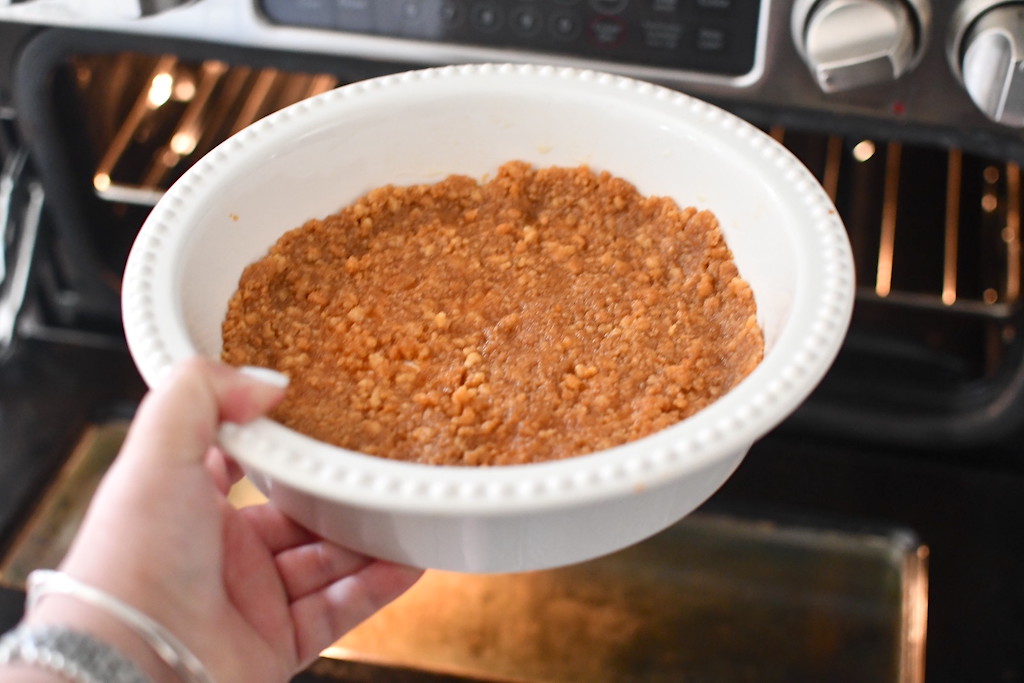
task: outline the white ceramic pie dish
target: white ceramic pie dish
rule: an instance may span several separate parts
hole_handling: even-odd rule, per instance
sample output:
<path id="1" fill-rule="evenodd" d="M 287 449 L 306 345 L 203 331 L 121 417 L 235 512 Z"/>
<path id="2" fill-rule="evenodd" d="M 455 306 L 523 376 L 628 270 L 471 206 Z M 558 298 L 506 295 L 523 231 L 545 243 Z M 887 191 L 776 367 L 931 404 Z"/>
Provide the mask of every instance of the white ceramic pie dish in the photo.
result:
<path id="1" fill-rule="evenodd" d="M 268 420 L 222 429 L 220 440 L 272 502 L 305 526 L 359 551 L 415 566 L 472 572 L 506 572 L 547 568 L 586 560 L 638 542 L 684 517 L 714 493 L 739 464 L 750 446 L 801 404 L 829 368 L 846 332 L 853 303 L 854 271 L 846 232 L 823 188 L 788 151 L 753 126 L 709 104 L 651 84 L 595 72 L 525 65 L 474 65 L 416 71 L 352 84 L 297 104 L 261 120 L 220 145 L 185 174 L 158 203 L 141 230 L 129 258 L 123 284 L 123 322 L 132 356 L 147 383 L 156 384 L 174 363 L 194 355 L 219 356 L 221 320 L 244 267 L 261 256 L 284 231 L 333 212 L 377 185 L 434 182 L 454 172 L 483 178 L 507 160 L 522 159 L 539 166 L 588 164 L 628 179 L 644 193 L 673 196 L 680 205 L 711 209 L 718 217 L 741 272 L 754 291 L 767 348 L 762 364 L 729 394 L 687 420 L 645 439 L 601 452 L 555 462 L 492 468 L 437 467 L 386 460 L 325 445 Z"/>

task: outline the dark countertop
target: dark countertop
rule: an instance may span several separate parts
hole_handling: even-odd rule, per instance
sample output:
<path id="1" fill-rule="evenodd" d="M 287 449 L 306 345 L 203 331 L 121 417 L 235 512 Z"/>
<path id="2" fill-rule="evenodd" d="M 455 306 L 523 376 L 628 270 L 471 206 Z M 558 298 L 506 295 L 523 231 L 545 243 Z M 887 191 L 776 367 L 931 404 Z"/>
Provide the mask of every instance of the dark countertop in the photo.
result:
<path id="1" fill-rule="evenodd" d="M 0 358 L 0 520 L 0 551 L 6 551 L 24 519 L 66 457 L 87 423 L 104 413 L 133 410 L 144 388 L 125 350 L 115 344 L 87 347 L 32 340 L 20 340 Z M 21 617 L 24 597 L 21 591 L 0 585 L 0 629 L 7 630 Z"/>
<path id="2" fill-rule="evenodd" d="M 107 346 L 78 346 L 34 340 L 19 340 L 14 348 L 0 359 L 0 489 L 0 552 L 7 549 L 18 526 L 91 421 L 106 419 L 119 413 L 131 415 L 145 389 L 125 349 L 114 344 Z"/>

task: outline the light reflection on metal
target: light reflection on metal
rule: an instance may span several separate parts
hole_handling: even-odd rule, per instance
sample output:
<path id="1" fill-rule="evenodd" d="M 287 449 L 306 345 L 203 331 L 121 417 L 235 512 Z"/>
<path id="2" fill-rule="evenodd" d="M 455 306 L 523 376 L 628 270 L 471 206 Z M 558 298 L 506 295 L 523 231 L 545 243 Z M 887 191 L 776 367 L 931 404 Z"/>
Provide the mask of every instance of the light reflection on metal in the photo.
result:
<path id="1" fill-rule="evenodd" d="M 953 304 L 957 297 L 958 254 L 959 242 L 960 208 L 960 199 L 963 163 L 961 150 L 953 149 L 948 152 L 946 193 L 944 254 L 943 263 L 943 283 L 941 295 L 942 302 L 948 306 Z"/>
<path id="2" fill-rule="evenodd" d="M 27 188 L 28 199 L 24 214 L 21 220 L 14 259 L 10 271 L 6 273 L 0 291 L 0 349 L 8 348 L 14 339 L 18 321 L 29 287 L 29 276 L 38 239 L 43 210 L 44 194 L 41 183 L 34 181 L 30 181 Z M 8 226 L 0 224 L 0 232 Z M 6 259 L 6 255 L 0 252 L 0 258 Z"/>
<path id="3" fill-rule="evenodd" d="M 148 92 L 137 99 L 115 135 L 97 166 L 93 183 L 97 190 L 109 189 L 111 177 L 113 170 L 131 142 L 139 127 L 152 107 Z M 152 72 L 149 82 L 153 82 L 162 74 L 169 74 L 178 62 L 174 56 L 163 56 L 157 60 Z"/>
<path id="4" fill-rule="evenodd" d="M 154 188 L 161 186 L 167 175 L 182 159 L 195 151 L 202 131 L 206 128 L 210 101 L 220 80 L 229 67 L 226 63 L 209 59 L 202 64 L 198 83 L 193 96 L 179 119 L 168 143 L 168 150 L 173 153 L 156 159 L 142 180 L 142 186 Z"/>
<path id="5" fill-rule="evenodd" d="M 929 600 L 928 595 L 929 580 L 928 575 L 928 560 L 931 552 L 927 545 L 920 545 L 913 554 L 904 555 L 904 640 L 906 644 L 902 652 L 899 680 L 916 683 L 922 683 L 925 679 L 927 621 Z"/>
<path id="6" fill-rule="evenodd" d="M 158 108 L 169 101 L 174 91 L 174 79 L 171 73 L 164 71 L 154 75 L 151 80 L 149 89 L 147 95 L 147 102 L 151 108 Z"/>
<path id="7" fill-rule="evenodd" d="M 884 182 L 881 230 L 875 288 L 876 294 L 881 297 L 887 297 L 892 289 L 893 264 L 896 234 L 896 224 L 900 177 L 901 154 L 902 148 L 899 143 L 891 142 L 887 144 L 885 178 Z"/>
<path id="8" fill-rule="evenodd" d="M 173 91 L 173 97 L 177 100 L 183 102 L 187 102 L 194 98 L 196 93 L 196 85 L 193 79 L 189 77 L 178 78 L 175 84 Z"/>
<path id="9" fill-rule="evenodd" d="M 312 78 L 308 89 L 306 93 L 306 97 L 311 97 L 333 89 L 337 86 L 337 79 L 329 74 L 318 74 Z"/>
<path id="10" fill-rule="evenodd" d="M 1020 245 L 1021 223 L 1021 173 L 1019 165 L 1011 162 L 1006 164 L 1006 225 L 1002 232 L 1003 239 L 1007 247 L 1007 255 L 1006 300 L 1010 303 L 1016 302 L 1020 294 L 1021 264 L 1021 249 Z"/>
<path id="11" fill-rule="evenodd" d="M 871 159 L 876 152 L 876 146 L 873 141 L 865 139 L 856 144 L 852 150 L 852 154 L 855 160 L 859 162 L 865 162 Z"/>
<path id="12" fill-rule="evenodd" d="M 261 71 L 258 75 L 246 98 L 240 111 L 231 127 L 231 134 L 238 132 L 256 120 L 280 74 L 276 69 L 268 68 Z"/>
<path id="13" fill-rule="evenodd" d="M 171 139 L 169 144 L 170 150 L 179 156 L 185 156 L 193 152 L 197 144 L 197 138 L 195 132 L 189 131 L 176 133 Z"/>
<path id="14" fill-rule="evenodd" d="M 14 199 L 17 189 L 28 159 L 28 153 L 24 149 L 20 149 L 4 160 L 0 170 L 0 286 L 6 278 L 7 250 L 7 241 L 6 236 L 13 233 L 14 211 Z"/>
<path id="15" fill-rule="evenodd" d="M 826 145 L 824 175 L 823 173 L 822 185 L 828 195 L 833 202 L 836 201 L 838 191 L 843 141 L 841 136 L 833 135 L 828 137 Z"/>

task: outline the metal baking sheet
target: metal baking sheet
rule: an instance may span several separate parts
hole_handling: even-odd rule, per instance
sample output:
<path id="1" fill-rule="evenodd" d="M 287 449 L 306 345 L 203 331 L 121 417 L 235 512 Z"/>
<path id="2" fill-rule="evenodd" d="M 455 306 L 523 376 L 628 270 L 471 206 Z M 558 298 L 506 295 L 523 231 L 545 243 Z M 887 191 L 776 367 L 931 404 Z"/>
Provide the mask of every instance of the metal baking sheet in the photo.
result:
<path id="1" fill-rule="evenodd" d="M 758 510 L 732 515 L 699 511 L 661 533 L 622 552 L 561 569 L 516 574 L 476 575 L 429 571 L 414 588 L 327 650 L 300 681 L 500 681 L 526 683 L 649 681 L 736 683 L 877 682 L 919 683 L 923 681 L 928 580 L 928 550 L 909 529 L 864 529 L 842 520 L 829 523 L 783 520 Z M 57 565 L 99 480 L 121 444 L 127 423 L 115 422 L 90 428 L 0 564 L 0 582 L 19 588 L 31 569 Z M 232 492 L 231 501 L 238 506 L 262 503 L 260 494 L 244 480 Z"/>
<path id="2" fill-rule="evenodd" d="M 329 657 L 428 670 L 482 680 L 519 681 L 576 681 L 799 682 L 886 681 L 915 682 L 923 680 L 924 633 L 927 605 L 927 550 L 911 533 L 900 530 L 864 532 L 798 525 L 745 517 L 698 513 L 651 539 L 611 556 L 563 569 L 519 574 L 478 576 L 430 571 L 410 592 L 324 653 Z"/>

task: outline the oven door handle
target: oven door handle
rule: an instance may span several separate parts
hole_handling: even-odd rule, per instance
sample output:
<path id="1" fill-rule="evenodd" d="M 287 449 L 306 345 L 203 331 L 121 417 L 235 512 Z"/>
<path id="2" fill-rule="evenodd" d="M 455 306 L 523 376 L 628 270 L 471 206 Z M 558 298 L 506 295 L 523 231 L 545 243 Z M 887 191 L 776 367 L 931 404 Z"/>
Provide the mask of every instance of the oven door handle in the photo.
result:
<path id="1" fill-rule="evenodd" d="M 0 174 L 0 354 L 10 347 L 15 337 L 19 315 L 24 305 L 41 222 L 44 200 L 44 194 L 41 184 L 27 176 L 27 153 L 23 150 L 16 150 L 6 161 Z"/>

